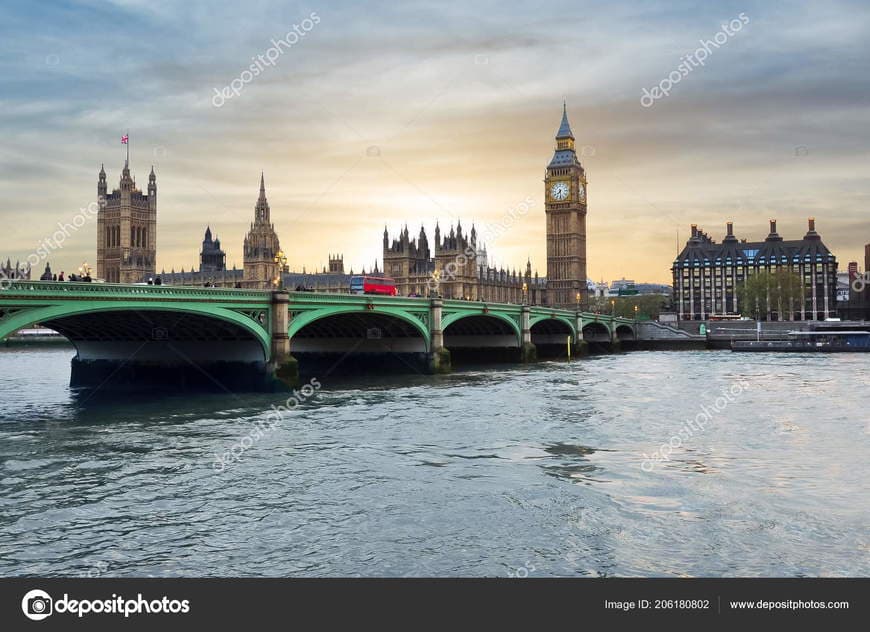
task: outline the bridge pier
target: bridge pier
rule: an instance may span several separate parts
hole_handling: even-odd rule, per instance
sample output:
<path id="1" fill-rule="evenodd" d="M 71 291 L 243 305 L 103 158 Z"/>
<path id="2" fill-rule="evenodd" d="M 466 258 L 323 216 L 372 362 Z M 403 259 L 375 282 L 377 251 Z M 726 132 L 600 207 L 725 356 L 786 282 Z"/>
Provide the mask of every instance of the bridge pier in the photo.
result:
<path id="1" fill-rule="evenodd" d="M 613 321 L 611 321 L 611 329 L 612 327 L 611 335 L 610 352 L 614 353 L 618 353 L 622 350 L 622 346 L 621 341 L 618 336 L 616 329 L 616 323 Z"/>
<path id="2" fill-rule="evenodd" d="M 273 291 L 271 297 L 271 304 L 270 308 L 271 316 L 271 356 L 269 367 L 273 377 L 281 384 L 289 388 L 296 388 L 299 384 L 299 371 L 298 362 L 291 354 L 289 332 L 289 307 L 290 301 L 289 294 L 285 291 Z"/>
<path id="3" fill-rule="evenodd" d="M 519 361 L 522 363 L 532 363 L 537 361 L 537 348 L 531 341 L 530 313 L 530 309 L 528 305 L 523 305 L 521 309 L 521 339 L 520 356 Z"/>
<path id="4" fill-rule="evenodd" d="M 451 369 L 451 357 L 450 352 L 444 345 L 444 338 L 442 326 L 442 320 L 443 300 L 435 298 L 430 301 L 430 351 L 427 356 L 428 373 L 448 373 Z"/>
<path id="5" fill-rule="evenodd" d="M 588 342 L 583 339 L 583 321 L 582 312 L 577 311 L 576 314 L 575 331 L 577 332 L 574 341 L 574 351 L 573 353 L 575 357 L 580 357 L 589 355 L 590 351 Z"/>

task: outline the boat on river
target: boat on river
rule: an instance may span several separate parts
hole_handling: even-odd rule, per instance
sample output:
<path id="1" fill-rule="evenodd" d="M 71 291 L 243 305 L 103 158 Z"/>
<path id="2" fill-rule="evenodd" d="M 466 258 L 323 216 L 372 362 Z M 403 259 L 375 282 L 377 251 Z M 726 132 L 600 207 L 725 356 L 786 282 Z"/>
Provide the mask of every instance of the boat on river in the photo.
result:
<path id="1" fill-rule="evenodd" d="M 732 351 L 753 352 L 847 352 L 870 352 L 870 331 L 840 331 L 789 331 L 787 339 L 779 340 L 734 341 L 730 344 Z"/>

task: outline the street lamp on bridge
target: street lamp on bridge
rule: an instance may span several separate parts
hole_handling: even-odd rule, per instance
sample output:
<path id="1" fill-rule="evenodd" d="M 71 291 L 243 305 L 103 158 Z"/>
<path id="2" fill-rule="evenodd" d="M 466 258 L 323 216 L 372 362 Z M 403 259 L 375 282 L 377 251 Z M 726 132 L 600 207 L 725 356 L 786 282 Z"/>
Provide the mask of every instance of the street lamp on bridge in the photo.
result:
<path id="1" fill-rule="evenodd" d="M 279 266 L 278 274 L 272 281 L 276 289 L 283 287 L 283 274 L 286 268 L 287 258 L 280 249 L 276 254 L 273 260 Z"/>

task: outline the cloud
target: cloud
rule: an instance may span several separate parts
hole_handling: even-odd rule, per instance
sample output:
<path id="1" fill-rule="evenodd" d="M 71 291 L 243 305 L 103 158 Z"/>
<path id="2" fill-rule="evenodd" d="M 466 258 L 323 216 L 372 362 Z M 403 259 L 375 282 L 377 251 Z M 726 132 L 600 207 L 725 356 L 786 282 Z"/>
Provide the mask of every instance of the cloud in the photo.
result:
<path id="1" fill-rule="evenodd" d="M 133 171 L 142 179 L 154 163 L 159 185 L 159 267 L 190 267 L 207 223 L 219 232 L 230 261 L 241 262 L 241 241 L 252 216 L 260 169 L 265 170 L 273 218 L 293 267 L 316 267 L 330 251 L 344 251 L 347 264 L 358 268 L 379 257 L 383 224 L 433 227 L 435 220 L 495 221 L 509 208 L 530 195 L 539 205 L 489 252 L 510 267 L 523 266 L 527 257 L 544 274 L 543 177 L 565 95 L 578 144 L 595 149 L 582 159 L 590 175 L 589 266 L 591 276 L 667 280 L 678 229 L 684 238 L 690 222 L 718 228 L 727 218 L 762 237 L 768 215 L 776 215 L 801 235 L 806 214 L 817 214 L 823 237 L 843 261 L 859 258 L 870 233 L 861 220 L 867 208 L 868 119 L 870 10 L 860 3 L 651 3 L 633 4 L 556 2 L 543 8 L 521 3 L 331 3 L 327 6 L 265 2 L 242 7 L 201 2 L 177 3 L 148 0 L 24 5 L 6 9 L 0 28 L 5 54 L 0 60 L 2 214 L 7 218 L 28 218 L 0 237 L 0 256 L 22 256 L 52 225 L 94 198 L 98 166 L 105 161 L 110 182 L 116 182 L 124 155 L 117 136 L 130 128 Z M 750 23 L 651 109 L 639 106 L 641 90 L 658 82 L 691 50 L 742 11 Z M 211 107 L 212 96 L 312 10 L 322 22 L 222 108 Z M 70 268 L 95 257 L 95 232 L 85 231 L 57 263 Z"/>

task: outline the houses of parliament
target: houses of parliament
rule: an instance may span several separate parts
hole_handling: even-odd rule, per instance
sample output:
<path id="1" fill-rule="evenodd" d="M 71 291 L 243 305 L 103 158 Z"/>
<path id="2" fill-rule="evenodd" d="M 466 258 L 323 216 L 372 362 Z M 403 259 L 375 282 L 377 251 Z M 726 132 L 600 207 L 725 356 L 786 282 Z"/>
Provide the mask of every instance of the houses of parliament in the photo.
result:
<path id="1" fill-rule="evenodd" d="M 576 153 L 574 136 L 564 107 L 556 136 L 554 153 L 545 171 L 546 277 L 539 276 L 528 260 L 524 270 L 506 270 L 489 266 L 485 245 L 479 242 L 475 226 L 464 232 L 461 222 L 442 231 L 437 224 L 431 243 L 424 228 L 412 238 L 406 225 L 392 240 L 386 227 L 383 234 L 382 272 L 376 261 L 369 271 L 360 270 L 358 274 L 381 275 L 394 279 L 399 295 L 437 296 L 477 301 L 525 303 L 574 309 L 586 300 L 586 237 L 587 183 L 585 171 Z M 158 282 L 169 285 L 204 286 L 266 289 L 281 287 L 329 292 L 348 292 L 353 271 L 345 272 L 342 255 L 329 255 L 329 267 L 315 272 L 290 272 L 270 214 L 264 177 L 262 173 L 254 214 L 243 244 L 243 268 L 226 268 L 226 254 L 208 226 L 199 253 L 199 270 L 156 272 L 157 238 L 157 180 L 152 166 L 146 193 L 138 189 L 125 160 L 118 189 L 108 192 L 104 167 L 100 170 L 97 190 L 99 203 L 97 249 L 97 275 L 111 283 Z"/>

